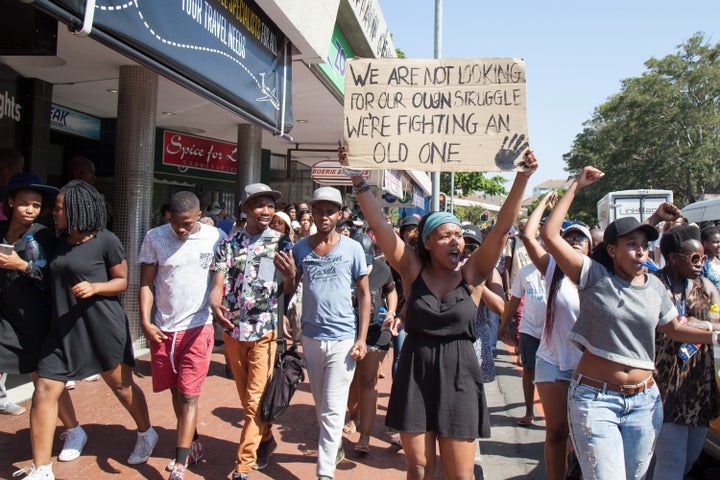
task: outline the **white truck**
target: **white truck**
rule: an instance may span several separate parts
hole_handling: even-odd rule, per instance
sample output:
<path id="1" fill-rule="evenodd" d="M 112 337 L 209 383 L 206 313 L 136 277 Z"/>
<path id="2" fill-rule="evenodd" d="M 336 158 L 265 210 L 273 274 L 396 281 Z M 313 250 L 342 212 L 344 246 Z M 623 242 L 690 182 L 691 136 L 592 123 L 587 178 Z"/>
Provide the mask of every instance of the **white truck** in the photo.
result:
<path id="1" fill-rule="evenodd" d="M 673 202 L 673 192 L 669 190 L 645 189 L 639 189 L 635 190 L 627 190 L 610 192 L 600 199 L 597 203 L 597 217 L 602 228 L 606 228 L 608 224 L 622 217 L 632 216 L 642 222 L 654 213 L 662 202 Z"/>

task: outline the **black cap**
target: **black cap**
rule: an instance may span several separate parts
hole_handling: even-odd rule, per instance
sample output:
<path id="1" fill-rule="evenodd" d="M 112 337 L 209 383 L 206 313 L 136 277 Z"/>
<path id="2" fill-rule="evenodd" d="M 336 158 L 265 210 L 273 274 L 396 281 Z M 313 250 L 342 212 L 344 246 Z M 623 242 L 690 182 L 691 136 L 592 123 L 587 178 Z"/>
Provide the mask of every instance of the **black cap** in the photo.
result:
<path id="1" fill-rule="evenodd" d="M 610 224 L 606 229 L 604 233 L 603 240 L 605 244 L 612 244 L 616 243 L 617 238 L 627 235 L 637 230 L 643 231 L 647 236 L 648 241 L 653 241 L 658 239 L 659 235 L 658 231 L 652 226 L 648 224 L 642 224 L 634 217 L 624 217 L 618 219 Z"/>
<path id="2" fill-rule="evenodd" d="M 470 239 L 479 244 L 482 244 L 483 239 L 481 230 L 477 226 L 471 225 L 467 225 L 462 227 L 462 234 L 464 238 Z"/>
<path id="3" fill-rule="evenodd" d="M 374 244 L 371 238 L 367 234 L 359 232 L 351 236 L 352 239 L 360 243 L 363 249 L 366 259 L 366 264 L 372 266 L 375 254 L 374 249 Z"/>
<path id="4" fill-rule="evenodd" d="M 419 220 L 413 215 L 408 215 L 400 220 L 398 226 L 401 230 L 405 227 L 415 225 L 413 226 L 418 226 L 419 224 Z"/>

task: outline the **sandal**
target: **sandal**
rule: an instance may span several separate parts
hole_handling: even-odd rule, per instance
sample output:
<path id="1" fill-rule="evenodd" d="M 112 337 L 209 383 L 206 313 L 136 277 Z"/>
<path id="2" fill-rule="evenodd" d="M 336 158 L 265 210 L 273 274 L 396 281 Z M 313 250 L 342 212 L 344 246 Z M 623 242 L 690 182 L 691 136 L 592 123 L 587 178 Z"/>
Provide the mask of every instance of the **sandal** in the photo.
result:
<path id="1" fill-rule="evenodd" d="M 369 444 L 363 444 L 357 443 L 354 447 L 354 451 L 361 454 L 368 454 L 369 452 Z"/>
<path id="2" fill-rule="evenodd" d="M 347 434 L 355 433 L 357 430 L 357 426 L 356 422 L 352 419 L 351 419 L 344 425 L 343 430 L 343 432 Z"/>
<path id="3" fill-rule="evenodd" d="M 520 426 L 530 426 L 534 424 L 535 418 L 534 416 L 526 416 L 517 421 L 517 425 Z"/>

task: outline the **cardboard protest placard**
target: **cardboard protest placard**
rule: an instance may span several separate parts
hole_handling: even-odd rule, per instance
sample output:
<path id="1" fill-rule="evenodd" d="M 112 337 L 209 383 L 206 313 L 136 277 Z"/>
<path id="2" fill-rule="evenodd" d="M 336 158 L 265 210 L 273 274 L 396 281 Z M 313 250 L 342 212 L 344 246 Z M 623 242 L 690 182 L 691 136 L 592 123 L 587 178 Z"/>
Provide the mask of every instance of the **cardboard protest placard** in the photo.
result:
<path id="1" fill-rule="evenodd" d="M 505 171 L 522 167 L 522 156 L 528 147 L 525 64 L 520 58 L 436 59 L 355 59 L 347 60 L 345 82 L 343 138 L 347 149 L 347 166 L 356 169 L 386 169 L 432 171 Z"/>

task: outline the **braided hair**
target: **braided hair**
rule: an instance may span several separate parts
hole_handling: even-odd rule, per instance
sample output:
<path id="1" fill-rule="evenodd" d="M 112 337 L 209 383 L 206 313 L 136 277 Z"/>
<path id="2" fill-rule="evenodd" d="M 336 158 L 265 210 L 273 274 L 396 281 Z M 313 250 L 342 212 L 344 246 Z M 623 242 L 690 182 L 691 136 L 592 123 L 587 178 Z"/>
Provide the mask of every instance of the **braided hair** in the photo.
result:
<path id="1" fill-rule="evenodd" d="M 548 336 L 552 335 L 555 317 L 555 300 L 562 284 L 562 280 L 566 277 L 564 273 L 556 263 L 547 296 L 546 319 L 544 330 L 545 330 L 544 334 Z"/>
<path id="2" fill-rule="evenodd" d="M 72 180 L 60 189 L 60 194 L 64 194 L 64 206 L 67 219 L 67 231 L 70 232 L 76 230 L 80 232 L 99 231 L 105 229 L 107 222 L 107 215 L 104 201 L 95 187 L 81 180 Z"/>

